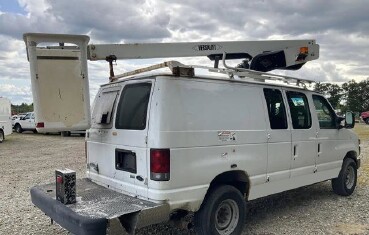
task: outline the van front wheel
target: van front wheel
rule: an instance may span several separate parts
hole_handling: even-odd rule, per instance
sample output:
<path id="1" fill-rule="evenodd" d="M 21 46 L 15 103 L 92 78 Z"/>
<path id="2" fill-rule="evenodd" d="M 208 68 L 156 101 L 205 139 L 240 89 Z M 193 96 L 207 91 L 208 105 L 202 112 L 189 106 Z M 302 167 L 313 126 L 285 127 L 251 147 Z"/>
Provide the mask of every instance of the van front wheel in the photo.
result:
<path id="1" fill-rule="evenodd" d="M 346 158 L 343 163 L 342 168 L 340 172 L 338 177 L 334 179 L 332 179 L 332 187 L 334 192 L 339 195 L 343 196 L 347 196 L 351 195 L 354 191 L 356 186 L 357 180 L 357 167 L 356 163 L 353 159 L 349 158 Z"/>
<path id="2" fill-rule="evenodd" d="M 228 185 L 222 185 L 209 192 L 207 196 L 200 209 L 195 214 L 195 227 L 197 234 L 235 235 L 236 234 L 241 234 L 243 227 L 246 213 L 245 200 L 239 190 L 232 186 Z"/>

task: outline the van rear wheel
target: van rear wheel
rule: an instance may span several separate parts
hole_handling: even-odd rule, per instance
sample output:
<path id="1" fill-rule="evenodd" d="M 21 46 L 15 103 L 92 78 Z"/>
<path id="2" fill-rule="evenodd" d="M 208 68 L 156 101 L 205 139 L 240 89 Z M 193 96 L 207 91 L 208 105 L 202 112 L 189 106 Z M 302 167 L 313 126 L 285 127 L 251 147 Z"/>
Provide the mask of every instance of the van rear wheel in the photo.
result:
<path id="1" fill-rule="evenodd" d="M 339 195 L 343 196 L 347 196 L 351 195 L 354 191 L 356 186 L 357 180 L 357 167 L 356 163 L 353 159 L 349 158 L 346 158 L 343 163 L 342 168 L 340 172 L 338 177 L 334 179 L 332 179 L 332 187 L 334 192 Z"/>
<path id="2" fill-rule="evenodd" d="M 246 212 L 245 200 L 239 190 L 232 186 L 228 185 L 223 185 L 216 188 L 209 193 L 206 197 L 200 209 L 195 214 L 194 220 L 196 232 L 199 234 L 205 234 L 226 235 L 241 234 L 243 228 Z"/>

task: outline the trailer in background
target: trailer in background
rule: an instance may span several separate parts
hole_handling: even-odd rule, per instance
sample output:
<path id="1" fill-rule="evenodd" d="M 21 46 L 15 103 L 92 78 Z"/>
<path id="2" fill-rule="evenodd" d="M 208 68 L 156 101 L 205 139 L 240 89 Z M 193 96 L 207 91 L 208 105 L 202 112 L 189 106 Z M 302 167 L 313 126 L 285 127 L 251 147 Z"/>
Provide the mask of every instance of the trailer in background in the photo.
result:
<path id="1" fill-rule="evenodd" d="M 11 110 L 11 104 L 10 100 L 6 98 L 0 97 L 0 143 L 2 143 L 5 138 L 5 136 L 9 135 L 12 133 L 12 129 Z"/>

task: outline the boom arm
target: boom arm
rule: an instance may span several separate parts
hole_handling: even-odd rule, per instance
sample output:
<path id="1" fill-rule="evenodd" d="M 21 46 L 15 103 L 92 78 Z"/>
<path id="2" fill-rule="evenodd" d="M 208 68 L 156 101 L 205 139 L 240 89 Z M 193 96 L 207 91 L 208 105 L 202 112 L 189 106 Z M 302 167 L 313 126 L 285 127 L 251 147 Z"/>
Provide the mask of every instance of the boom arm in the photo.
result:
<path id="1" fill-rule="evenodd" d="M 170 58 L 171 57 L 193 57 L 206 56 L 210 59 L 216 61 L 214 67 L 217 67 L 218 61 L 222 59 L 223 52 L 227 53 L 227 59 L 246 59 L 250 61 L 254 59 L 254 70 L 266 72 L 275 69 L 299 69 L 305 62 L 319 58 L 319 45 L 315 43 L 315 40 L 275 40 L 273 41 L 249 41 L 207 42 L 163 43 L 107 44 L 94 45 L 92 44 L 87 47 L 88 59 L 93 60 L 108 60 L 109 58 L 124 59 Z"/>

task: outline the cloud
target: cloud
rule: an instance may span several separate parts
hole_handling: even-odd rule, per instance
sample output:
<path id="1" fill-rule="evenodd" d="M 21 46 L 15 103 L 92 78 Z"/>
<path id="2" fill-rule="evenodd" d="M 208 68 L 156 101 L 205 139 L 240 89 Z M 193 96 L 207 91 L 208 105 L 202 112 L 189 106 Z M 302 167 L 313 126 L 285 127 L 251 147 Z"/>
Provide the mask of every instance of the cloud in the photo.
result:
<path id="1" fill-rule="evenodd" d="M 13 84 L 0 84 L 0 96 L 5 97 L 11 100 L 12 104 L 31 103 L 33 102 L 32 97 L 30 86 L 17 86 Z"/>
<path id="2" fill-rule="evenodd" d="M 29 65 L 26 57 L 25 46 L 22 40 L 22 34 L 26 32 L 35 32 L 89 34 L 92 43 L 158 42 L 213 41 L 283 39 L 296 39 L 315 38 L 321 47 L 319 60 L 307 63 L 300 71 L 278 72 L 285 74 L 322 81 L 340 82 L 355 79 L 359 80 L 368 78 L 368 70 L 367 59 L 369 55 L 369 22 L 368 18 L 369 6 L 365 0 L 350 1 L 346 0 L 309 0 L 293 1 L 281 0 L 277 1 L 255 0 L 246 1 L 242 0 L 232 0 L 225 2 L 220 0 L 204 1 L 190 0 L 186 1 L 176 0 L 119 0 L 101 1 L 81 0 L 77 2 L 69 0 L 58 1 L 48 0 L 18 0 L 19 4 L 24 10 L 24 14 L 5 12 L 0 12 L 0 84 L 13 84 L 16 79 L 29 83 Z M 91 94 L 95 94 L 100 84 L 107 82 L 108 70 L 106 62 L 94 62 L 89 64 Z M 161 62 L 159 61 L 118 61 L 117 73 L 142 66 L 149 62 Z M 181 61 L 211 65 L 212 63 L 205 58 L 198 59 L 181 59 Z"/>
<path id="3" fill-rule="evenodd" d="M 4 13 L 0 15 L 0 33 L 20 39 L 24 32 L 46 32 L 53 33 L 86 34 L 91 35 L 93 39 L 114 42 L 118 42 L 124 40 L 134 40 L 161 39 L 171 36 L 167 28 L 169 21 L 169 16 L 165 13 L 156 8 L 152 1 L 146 0 L 137 1 L 133 0 L 119 1 L 121 0 L 101 1 L 80 0 L 77 5 L 76 2 L 71 0 L 57 1 L 46 0 L 40 1 L 40 5 L 36 5 L 34 1 L 28 0 L 20 0 L 20 4 L 29 13 L 25 15 L 10 13 Z"/>
<path id="4" fill-rule="evenodd" d="M 30 79 L 29 64 L 27 58 L 24 42 L 19 40 L 14 40 L 12 37 L 0 35 L 0 80 L 25 79 Z"/>

